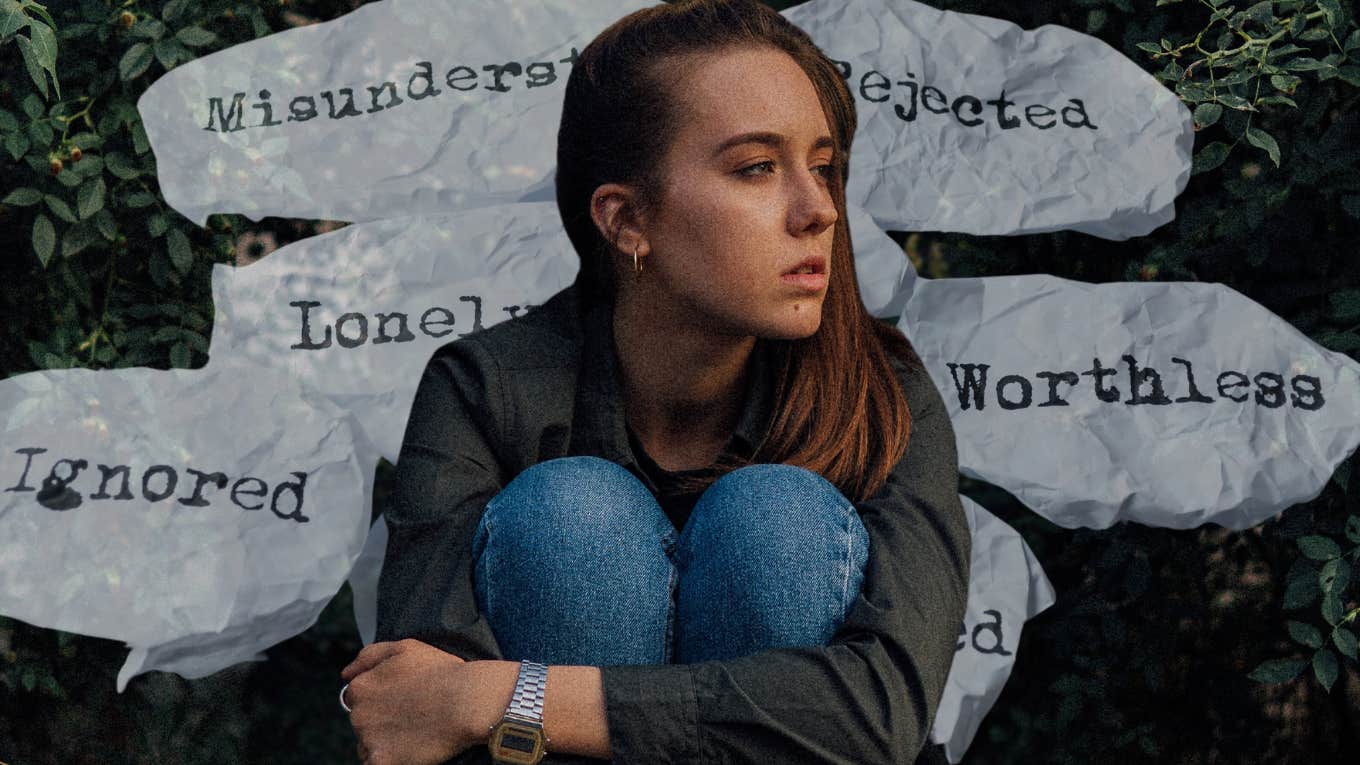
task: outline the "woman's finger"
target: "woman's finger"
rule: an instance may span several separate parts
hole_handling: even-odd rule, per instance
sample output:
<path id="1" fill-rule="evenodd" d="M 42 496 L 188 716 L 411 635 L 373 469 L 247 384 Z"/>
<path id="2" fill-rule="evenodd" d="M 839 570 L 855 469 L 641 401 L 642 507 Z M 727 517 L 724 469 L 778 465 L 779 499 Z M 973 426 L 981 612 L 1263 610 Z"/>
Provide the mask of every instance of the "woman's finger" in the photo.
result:
<path id="1" fill-rule="evenodd" d="M 342 680 L 349 682 L 356 676 L 370 669 L 396 653 L 400 650 L 398 642 L 380 642 L 371 644 L 360 651 L 354 660 L 341 671 Z"/>

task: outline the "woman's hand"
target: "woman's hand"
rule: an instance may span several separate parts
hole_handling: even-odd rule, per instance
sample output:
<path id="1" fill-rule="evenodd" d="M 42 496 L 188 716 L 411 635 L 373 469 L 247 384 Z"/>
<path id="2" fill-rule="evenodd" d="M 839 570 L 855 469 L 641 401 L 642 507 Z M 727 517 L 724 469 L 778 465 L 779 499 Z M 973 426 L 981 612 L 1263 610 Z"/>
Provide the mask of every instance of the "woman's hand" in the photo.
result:
<path id="1" fill-rule="evenodd" d="M 340 675 L 349 685 L 345 698 L 352 711 L 349 718 L 359 740 L 359 753 L 365 765 L 418 765 L 442 763 L 484 739 L 474 727 L 497 702 L 487 697 L 492 688 L 478 666 L 484 662 L 469 662 L 418 640 L 408 639 L 392 642 L 378 642 L 365 647 Z"/>

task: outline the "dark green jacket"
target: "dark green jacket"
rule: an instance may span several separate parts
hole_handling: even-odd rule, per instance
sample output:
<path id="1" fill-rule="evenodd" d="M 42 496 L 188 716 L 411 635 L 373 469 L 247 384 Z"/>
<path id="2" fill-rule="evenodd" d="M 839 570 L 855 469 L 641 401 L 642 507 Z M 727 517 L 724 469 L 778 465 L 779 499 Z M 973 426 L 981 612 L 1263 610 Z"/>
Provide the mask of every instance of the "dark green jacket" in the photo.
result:
<path id="1" fill-rule="evenodd" d="M 928 739 L 964 615 L 972 540 L 957 492 L 957 459 L 953 430 L 940 395 L 925 371 L 901 367 L 898 371 L 913 417 L 909 449 L 878 494 L 856 507 L 870 536 L 869 559 L 861 594 L 829 645 L 772 649 L 736 659 L 688 664 L 602 666 L 611 752 L 616 763 L 906 764 L 915 761 Z M 390 534 L 378 590 L 377 641 L 416 638 L 468 660 L 503 658 L 486 619 L 475 606 L 470 548 L 485 504 L 519 472 L 539 462 L 564 456 L 596 455 L 623 465 L 657 492 L 632 455 L 625 427 L 608 306 L 597 306 L 579 318 L 575 284 L 529 312 L 441 346 L 427 364 L 417 390 L 398 460 L 395 490 L 385 512 Z M 766 380 L 758 380 L 729 448 L 753 447 L 763 441 L 772 409 Z M 461 765 L 490 762 L 485 746 L 478 746 L 453 761 Z M 550 753 L 543 765 L 603 761 Z M 939 758 L 939 748 L 930 746 L 921 759 Z"/>

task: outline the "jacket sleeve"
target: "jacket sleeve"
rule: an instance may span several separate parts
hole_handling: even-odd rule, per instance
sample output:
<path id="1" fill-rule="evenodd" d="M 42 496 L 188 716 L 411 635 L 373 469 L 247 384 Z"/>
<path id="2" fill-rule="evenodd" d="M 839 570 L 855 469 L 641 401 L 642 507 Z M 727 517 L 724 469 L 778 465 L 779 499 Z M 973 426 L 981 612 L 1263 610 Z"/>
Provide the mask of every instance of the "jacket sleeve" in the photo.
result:
<path id="1" fill-rule="evenodd" d="M 501 434 L 495 413 L 505 411 L 487 370 L 494 369 L 495 360 L 468 337 L 440 347 L 428 361 L 414 397 L 396 467 L 395 485 L 383 512 L 390 531 L 377 590 L 376 641 L 415 638 L 467 660 L 503 658 L 488 621 L 476 608 L 471 550 L 474 533 L 486 505 L 502 487 L 500 468 L 492 447 Z"/>
<path id="2" fill-rule="evenodd" d="M 668 665 L 619 665 L 601 667 L 611 747 L 617 763 L 911 763 L 926 746 L 964 619 L 972 541 L 958 493 L 957 453 L 953 430 L 940 394 L 924 370 L 900 372 L 914 419 L 908 449 L 878 493 L 857 507 L 871 541 L 862 591 L 828 645 L 772 649 L 730 660 Z"/>

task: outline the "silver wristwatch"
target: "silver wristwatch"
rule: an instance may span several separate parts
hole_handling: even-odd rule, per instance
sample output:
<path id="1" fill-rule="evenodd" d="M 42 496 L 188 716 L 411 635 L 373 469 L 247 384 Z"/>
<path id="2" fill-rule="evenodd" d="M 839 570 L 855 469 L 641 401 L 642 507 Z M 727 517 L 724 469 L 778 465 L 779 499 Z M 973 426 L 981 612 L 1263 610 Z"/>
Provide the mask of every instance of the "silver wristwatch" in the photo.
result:
<path id="1" fill-rule="evenodd" d="M 493 761 L 499 763 L 513 763 L 523 765 L 535 765 L 546 755 L 546 745 L 550 741 L 543 733 L 543 713 L 547 672 L 546 665 L 522 659 L 513 694 L 501 721 L 490 727 L 488 746 Z"/>

